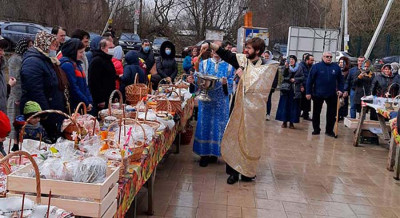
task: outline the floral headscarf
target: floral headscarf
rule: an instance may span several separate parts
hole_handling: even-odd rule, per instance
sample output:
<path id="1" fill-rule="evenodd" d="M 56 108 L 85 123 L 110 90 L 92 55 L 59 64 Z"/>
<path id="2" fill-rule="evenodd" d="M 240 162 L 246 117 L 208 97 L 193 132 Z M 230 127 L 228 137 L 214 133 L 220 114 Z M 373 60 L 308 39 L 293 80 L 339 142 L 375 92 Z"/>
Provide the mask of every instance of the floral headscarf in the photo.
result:
<path id="1" fill-rule="evenodd" d="M 43 31 L 38 33 L 37 32 L 34 43 L 34 47 L 41 50 L 42 52 L 47 53 L 49 52 L 50 45 L 51 45 L 53 41 L 56 41 L 56 36 L 45 32 Z"/>
<path id="2" fill-rule="evenodd" d="M 34 43 L 34 47 L 39 51 L 45 55 L 50 58 L 53 64 L 60 65 L 60 64 L 59 60 L 55 57 L 49 57 L 49 49 L 52 43 L 53 42 L 57 40 L 56 36 L 45 32 L 43 31 L 38 33 L 37 32 Z"/>
<path id="3" fill-rule="evenodd" d="M 16 54 L 23 55 L 27 50 L 30 42 L 34 42 L 29 38 L 22 38 L 17 42 L 15 50 Z"/>

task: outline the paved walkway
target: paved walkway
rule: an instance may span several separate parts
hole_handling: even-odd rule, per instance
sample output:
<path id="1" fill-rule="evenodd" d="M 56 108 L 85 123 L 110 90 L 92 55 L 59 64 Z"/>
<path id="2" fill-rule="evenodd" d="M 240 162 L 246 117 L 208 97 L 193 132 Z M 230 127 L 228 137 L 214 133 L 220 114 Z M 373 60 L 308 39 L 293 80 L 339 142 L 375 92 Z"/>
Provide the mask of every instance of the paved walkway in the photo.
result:
<path id="1" fill-rule="evenodd" d="M 339 138 L 335 139 L 325 136 L 322 132 L 320 136 L 311 136 L 312 128 L 310 121 L 303 121 L 299 124 L 295 125 L 297 129 L 282 129 L 278 121 L 266 121 L 267 140 L 258 171 L 256 181 L 250 183 L 240 182 L 234 185 L 226 184 L 225 164 L 221 159 L 218 164 L 210 164 L 206 169 L 198 166 L 198 157 L 193 154 L 191 145 L 185 145 L 181 147 L 181 153 L 177 155 L 170 155 L 163 165 L 158 168 L 155 186 L 155 217 L 271 217 L 275 218 L 286 217 L 400 217 L 400 183 L 392 179 L 393 173 L 386 170 L 386 163 L 388 151 L 380 146 L 370 145 L 354 148 L 352 144 L 353 132 L 340 124 Z M 144 217 L 147 203 L 146 197 L 143 192 L 139 197 L 138 212 L 139 217 Z M 274 97 L 274 103 L 276 108 L 279 92 Z M 276 112 L 273 107 L 273 118 Z M 321 116 L 322 121 L 326 116 Z"/>

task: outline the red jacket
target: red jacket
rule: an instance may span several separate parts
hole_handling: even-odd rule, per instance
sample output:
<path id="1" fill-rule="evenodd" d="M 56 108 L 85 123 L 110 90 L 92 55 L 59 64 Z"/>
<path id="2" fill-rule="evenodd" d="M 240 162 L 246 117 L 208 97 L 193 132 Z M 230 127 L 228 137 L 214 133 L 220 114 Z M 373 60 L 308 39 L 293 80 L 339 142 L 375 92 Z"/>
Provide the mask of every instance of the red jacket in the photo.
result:
<path id="1" fill-rule="evenodd" d="M 117 76 L 122 75 L 123 73 L 123 66 L 122 61 L 115 58 L 112 58 L 112 61 L 114 65 L 116 72 Z M 119 80 L 117 78 L 116 83 L 116 89 L 119 90 L 120 84 Z"/>

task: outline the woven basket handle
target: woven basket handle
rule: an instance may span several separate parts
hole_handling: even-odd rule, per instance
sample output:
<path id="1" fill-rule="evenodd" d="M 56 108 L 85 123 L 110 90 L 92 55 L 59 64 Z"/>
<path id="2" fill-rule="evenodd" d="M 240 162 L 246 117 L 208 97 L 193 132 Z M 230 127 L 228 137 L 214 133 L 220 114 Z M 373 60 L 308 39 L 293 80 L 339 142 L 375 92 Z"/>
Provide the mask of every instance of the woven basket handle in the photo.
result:
<path id="1" fill-rule="evenodd" d="M 138 119 L 139 109 L 138 111 L 138 106 L 143 103 L 143 104 L 145 107 L 145 120 L 147 120 L 148 107 L 146 103 L 142 100 L 138 102 L 136 106 L 137 111 L 136 116 L 136 120 Z"/>
<path id="2" fill-rule="evenodd" d="M 172 85 L 172 82 L 167 80 L 167 78 L 163 78 L 165 79 L 161 79 L 159 82 L 159 84 L 164 85 Z M 168 83 L 166 84 L 161 84 L 161 82 L 165 82 L 164 81 Z"/>
<path id="3" fill-rule="evenodd" d="M 175 90 L 174 90 L 170 93 L 176 93 L 179 98 L 182 96 Z"/>
<path id="4" fill-rule="evenodd" d="M 36 113 L 26 120 L 25 124 L 22 127 L 20 132 L 20 136 L 19 144 L 20 142 L 19 150 L 22 150 L 23 137 L 24 135 L 26 126 L 31 120 L 32 119 L 38 116 L 45 114 L 50 114 L 52 113 L 64 116 L 65 117 L 70 120 L 71 120 L 72 124 L 76 126 L 77 127 L 78 135 L 81 135 L 81 131 L 78 125 L 74 119 L 73 119 L 67 114 L 61 111 L 57 110 L 46 110 Z M 41 139 L 40 142 L 41 144 Z"/>
<path id="5" fill-rule="evenodd" d="M 109 116 L 113 115 L 112 114 L 111 107 L 113 98 L 116 92 L 117 94 L 118 92 L 119 98 L 120 109 L 122 109 L 123 105 L 123 98 L 122 93 L 118 90 L 117 89 L 113 91 L 110 96 L 109 101 L 108 109 L 109 111 Z"/>
<path id="6" fill-rule="evenodd" d="M 124 125 L 126 125 L 126 121 L 131 121 L 136 124 L 139 125 L 143 132 L 144 140 L 147 140 L 146 134 L 144 129 L 142 125 L 136 120 L 129 118 L 123 118 L 122 120 L 118 120 L 111 123 L 108 128 L 107 131 L 108 132 L 112 131 L 111 130 L 111 127 L 115 125 L 119 125 L 117 126 L 121 127 L 123 121 Z"/>
<path id="7" fill-rule="evenodd" d="M 72 119 L 76 120 L 76 116 L 79 112 L 79 110 L 82 106 L 83 110 L 83 111 L 82 115 L 86 115 L 87 113 L 87 107 L 85 103 L 84 102 L 80 102 L 77 106 L 74 113 L 71 117 Z"/>
<path id="8" fill-rule="evenodd" d="M 135 76 L 134 81 L 134 85 L 136 85 L 137 84 L 139 79 L 138 78 L 138 73 L 136 73 Z"/>
<path id="9" fill-rule="evenodd" d="M 28 152 L 22 151 L 21 150 L 9 154 L 2 159 L 0 159 L 0 164 L 6 162 L 12 157 L 17 156 L 21 156 L 23 155 L 27 157 L 31 162 L 35 172 L 36 184 L 36 195 L 37 193 L 36 199 L 36 203 L 39 204 L 41 203 L 41 191 L 40 178 L 40 174 L 38 166 L 36 162 L 33 158 Z"/>

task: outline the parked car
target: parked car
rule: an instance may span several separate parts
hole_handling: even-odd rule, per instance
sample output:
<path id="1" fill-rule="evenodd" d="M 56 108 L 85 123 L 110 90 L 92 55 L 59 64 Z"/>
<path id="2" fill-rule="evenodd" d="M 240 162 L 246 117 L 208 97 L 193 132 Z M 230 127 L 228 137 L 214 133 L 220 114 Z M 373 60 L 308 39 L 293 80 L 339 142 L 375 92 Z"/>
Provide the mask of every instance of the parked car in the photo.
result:
<path id="1" fill-rule="evenodd" d="M 163 42 L 169 40 L 165 37 L 158 37 L 154 38 L 152 45 L 152 48 L 155 55 L 159 55 L 160 53 L 160 49 L 161 45 Z"/>
<path id="2" fill-rule="evenodd" d="M 131 50 L 135 50 L 139 51 L 141 47 L 141 40 L 138 34 L 130 33 L 122 33 L 120 37 L 119 38 L 119 44 L 123 49 L 125 52 Z"/>
<path id="3" fill-rule="evenodd" d="M 374 67 L 375 71 L 380 72 L 383 65 L 388 63 L 392 63 L 395 62 L 400 63 L 400 56 L 388 56 L 386 57 L 375 59 L 374 63 Z"/>
<path id="4" fill-rule="evenodd" d="M 345 57 L 349 58 L 350 62 L 350 66 L 353 67 L 353 66 L 357 66 L 357 57 L 352 56 L 350 53 L 343 51 L 336 51 L 336 62 L 339 62 L 339 59 L 344 56 Z"/>
<path id="5" fill-rule="evenodd" d="M 16 44 L 19 40 L 20 39 L 24 37 L 28 37 L 34 40 L 35 36 L 38 32 L 45 31 L 49 33 L 52 31 L 50 30 L 49 30 L 43 26 L 37 24 L 20 22 L 0 22 L 0 24 L 1 36 L 9 41 L 11 45 L 10 49 L 14 48 Z"/>

